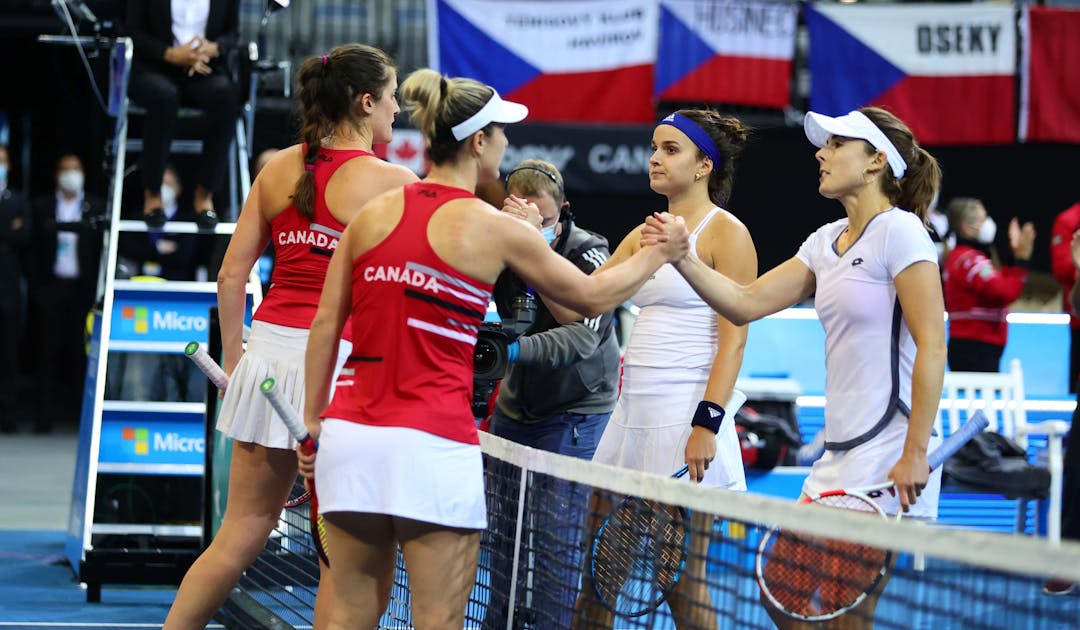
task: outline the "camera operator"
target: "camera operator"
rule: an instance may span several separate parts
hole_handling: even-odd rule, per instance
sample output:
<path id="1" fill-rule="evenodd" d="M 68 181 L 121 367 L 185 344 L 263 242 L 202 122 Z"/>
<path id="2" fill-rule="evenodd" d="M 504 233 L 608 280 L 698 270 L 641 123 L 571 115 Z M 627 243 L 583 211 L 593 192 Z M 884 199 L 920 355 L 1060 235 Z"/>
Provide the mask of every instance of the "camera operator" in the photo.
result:
<path id="1" fill-rule="evenodd" d="M 613 312 L 560 325 L 539 296 L 508 270 L 497 279 L 493 295 L 505 330 L 521 334 L 508 348 L 510 365 L 501 383 L 489 432 L 527 446 L 590 460 L 618 397 L 619 351 L 613 324 Z M 587 500 L 587 490 L 562 481 L 547 488 L 532 487 L 527 500 L 535 506 L 540 500 L 558 502 L 531 510 L 539 538 L 537 554 L 538 574 L 558 577 L 523 586 L 534 589 L 530 610 L 517 610 L 514 616 L 533 627 L 569 627 L 577 590 L 564 585 L 577 583 L 561 576 L 577 574 L 582 555 L 578 546 Z M 508 198 L 503 209 L 537 225 L 555 251 L 589 275 L 610 256 L 606 239 L 576 225 L 568 209 L 561 175 L 554 165 L 540 160 L 526 160 L 516 166 L 507 177 Z M 506 603 L 493 597 L 484 627 L 505 627 Z M 509 554 L 493 554 L 495 564 L 507 561 L 504 576 L 509 580 Z M 542 616 L 563 612 L 565 619 Z M 566 519 L 568 513 L 581 517 Z M 551 517 L 552 523 L 538 522 Z"/>

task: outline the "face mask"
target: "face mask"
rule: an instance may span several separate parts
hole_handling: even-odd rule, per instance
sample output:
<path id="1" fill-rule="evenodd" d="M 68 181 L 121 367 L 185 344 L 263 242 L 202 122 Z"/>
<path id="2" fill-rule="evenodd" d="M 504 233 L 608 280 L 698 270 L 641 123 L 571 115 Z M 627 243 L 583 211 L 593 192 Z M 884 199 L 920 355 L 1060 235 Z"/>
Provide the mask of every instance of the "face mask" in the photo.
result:
<path id="1" fill-rule="evenodd" d="M 177 200 L 177 195 L 175 189 L 171 186 L 166 184 L 162 184 L 161 189 L 161 198 L 163 207 L 170 207 L 176 204 Z"/>
<path id="2" fill-rule="evenodd" d="M 556 228 L 558 224 L 557 223 L 550 226 L 541 228 L 541 234 L 545 239 L 549 245 L 555 241 L 556 237 Z"/>
<path id="3" fill-rule="evenodd" d="M 978 242 L 984 244 L 993 244 L 996 236 L 996 225 L 991 217 L 987 216 L 980 229 L 977 239 Z"/>
<path id="4" fill-rule="evenodd" d="M 7 178 L 7 174 L 8 168 L 6 164 L 0 164 L 0 182 L 5 182 Z"/>
<path id="5" fill-rule="evenodd" d="M 58 183 L 61 190 L 70 194 L 77 194 L 82 191 L 84 183 L 84 175 L 82 171 L 74 169 L 69 169 L 60 172 L 58 179 Z"/>

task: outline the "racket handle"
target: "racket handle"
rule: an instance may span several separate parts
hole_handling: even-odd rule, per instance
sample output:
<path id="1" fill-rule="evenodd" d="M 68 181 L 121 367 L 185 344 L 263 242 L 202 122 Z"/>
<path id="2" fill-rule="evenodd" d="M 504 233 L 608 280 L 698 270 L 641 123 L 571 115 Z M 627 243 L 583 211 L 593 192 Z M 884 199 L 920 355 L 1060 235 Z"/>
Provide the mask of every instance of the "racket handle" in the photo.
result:
<path id="1" fill-rule="evenodd" d="M 226 391 L 229 381 L 228 377 L 218 364 L 210 356 L 199 342 L 193 341 L 187 344 L 185 348 L 185 353 L 208 378 L 219 390 Z"/>
<path id="2" fill-rule="evenodd" d="M 317 443 L 310 436 L 303 421 L 298 414 L 284 398 L 280 391 L 276 387 L 276 381 L 272 377 L 264 379 L 260 385 L 260 390 L 266 397 L 286 426 L 293 438 L 297 440 L 308 454 L 315 452 L 318 448 Z"/>
<path id="3" fill-rule="evenodd" d="M 946 439 L 939 447 L 929 454 L 928 460 L 931 470 L 938 468 L 951 456 L 957 452 L 962 446 L 987 427 L 989 422 L 982 410 L 977 410 L 960 428 Z"/>

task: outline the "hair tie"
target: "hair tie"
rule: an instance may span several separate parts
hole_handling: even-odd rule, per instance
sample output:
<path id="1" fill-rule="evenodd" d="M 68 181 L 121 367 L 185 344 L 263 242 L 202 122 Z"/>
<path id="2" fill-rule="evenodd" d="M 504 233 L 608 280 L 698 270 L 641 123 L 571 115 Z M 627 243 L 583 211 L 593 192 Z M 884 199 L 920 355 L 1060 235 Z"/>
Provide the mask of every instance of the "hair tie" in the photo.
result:
<path id="1" fill-rule="evenodd" d="M 322 59 L 322 66 L 325 70 L 328 64 L 328 56 L 323 54 Z"/>
<path id="2" fill-rule="evenodd" d="M 315 169 L 315 165 L 313 164 L 304 164 L 304 169 L 309 172 L 313 172 Z"/>

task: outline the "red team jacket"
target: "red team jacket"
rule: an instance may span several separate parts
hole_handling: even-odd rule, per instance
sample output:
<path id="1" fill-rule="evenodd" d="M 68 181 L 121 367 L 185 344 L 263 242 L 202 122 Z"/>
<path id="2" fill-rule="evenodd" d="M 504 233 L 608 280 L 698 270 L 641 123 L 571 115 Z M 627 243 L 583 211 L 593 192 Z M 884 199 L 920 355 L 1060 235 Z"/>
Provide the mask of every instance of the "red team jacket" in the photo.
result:
<path id="1" fill-rule="evenodd" d="M 1003 347 L 1007 339 L 1007 306 L 1019 298 L 1026 283 L 1028 271 L 1026 267 L 1008 266 L 996 269 L 988 256 L 980 250 L 965 244 L 958 244 L 948 255 L 945 261 L 943 279 L 945 305 L 949 315 L 949 334 L 951 338 L 975 340 Z"/>
<path id="2" fill-rule="evenodd" d="M 1080 331 L 1080 318 L 1070 310 L 1068 297 L 1071 289 L 1077 281 L 1078 274 L 1071 255 L 1071 242 L 1073 234 L 1080 226 L 1080 201 L 1059 214 L 1053 223 L 1051 241 L 1051 270 L 1053 275 L 1062 286 L 1064 290 L 1064 311 L 1071 314 L 1070 321 L 1070 328 Z"/>

